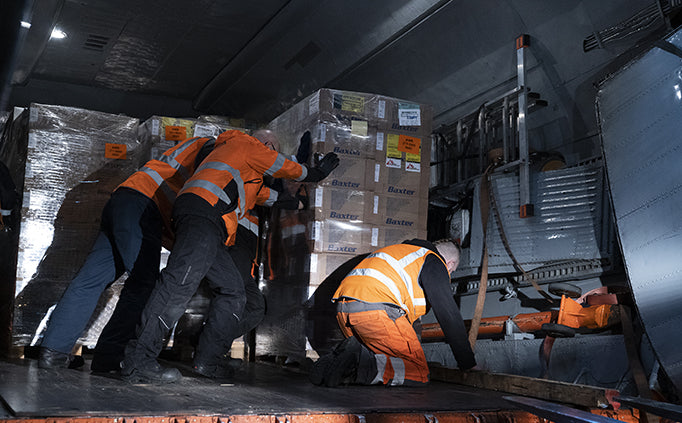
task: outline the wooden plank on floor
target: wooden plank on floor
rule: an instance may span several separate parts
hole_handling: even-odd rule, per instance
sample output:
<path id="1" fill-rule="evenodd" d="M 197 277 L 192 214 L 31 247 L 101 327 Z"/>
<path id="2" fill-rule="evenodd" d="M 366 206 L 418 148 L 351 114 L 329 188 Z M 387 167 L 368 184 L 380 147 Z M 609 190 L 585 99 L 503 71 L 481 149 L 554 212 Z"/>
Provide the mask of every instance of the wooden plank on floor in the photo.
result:
<path id="1" fill-rule="evenodd" d="M 592 408 L 603 408 L 607 406 L 618 408 L 618 403 L 612 399 L 620 394 L 617 390 L 578 384 L 569 383 L 515 375 L 472 370 L 464 371 L 436 366 L 431 366 L 431 380 L 435 380 L 454 383 L 473 387 L 515 394 L 557 402 L 577 405 Z"/>

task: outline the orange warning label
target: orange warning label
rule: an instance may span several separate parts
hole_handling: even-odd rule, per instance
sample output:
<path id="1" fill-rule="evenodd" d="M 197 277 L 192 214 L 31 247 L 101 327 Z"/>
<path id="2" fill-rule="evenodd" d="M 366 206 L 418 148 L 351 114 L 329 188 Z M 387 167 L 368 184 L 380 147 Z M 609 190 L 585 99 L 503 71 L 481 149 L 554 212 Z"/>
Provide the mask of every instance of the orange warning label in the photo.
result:
<path id="1" fill-rule="evenodd" d="M 105 143 L 105 158 L 114 159 L 127 159 L 127 144 L 123 144 Z"/>

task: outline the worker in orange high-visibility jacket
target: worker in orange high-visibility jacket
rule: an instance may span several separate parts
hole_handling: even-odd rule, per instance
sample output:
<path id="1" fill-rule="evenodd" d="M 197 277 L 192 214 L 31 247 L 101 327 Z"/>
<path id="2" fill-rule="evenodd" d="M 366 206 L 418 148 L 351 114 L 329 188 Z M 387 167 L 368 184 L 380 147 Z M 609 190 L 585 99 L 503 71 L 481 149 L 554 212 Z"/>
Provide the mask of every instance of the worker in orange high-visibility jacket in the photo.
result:
<path id="1" fill-rule="evenodd" d="M 459 262 L 459 248 L 453 241 L 441 240 L 433 244 L 423 240 L 413 239 L 400 244 L 390 245 L 371 253 L 352 270 L 342 281 L 334 296 L 337 307 L 337 320 L 346 339 L 330 353 L 320 358 L 310 373 L 310 380 L 317 385 L 336 386 L 343 383 L 398 385 L 419 385 L 429 382 L 429 370 L 421 344 L 412 324 L 427 312 L 427 304 L 431 305 L 460 369 L 469 369 L 476 365 L 474 354 L 468 341 L 464 324 L 450 288 L 450 274 L 454 272 Z"/>
<path id="2" fill-rule="evenodd" d="M 172 207 L 176 195 L 195 170 L 200 162 L 214 147 L 216 142 L 214 138 L 197 137 L 186 140 L 166 151 L 157 159 L 151 160 L 117 187 L 102 212 L 100 233 L 83 266 L 74 278 L 51 314 L 41 345 L 38 365 L 42 368 L 74 367 L 76 363 L 70 354 L 77 340 L 85 328 L 105 288 L 127 271 L 129 274 L 111 319 L 99 337 L 90 370 L 101 372 L 119 369 L 127 341 L 134 336 L 136 326 L 143 308 L 158 278 L 161 247 L 163 233 L 169 233 Z"/>
<path id="3" fill-rule="evenodd" d="M 231 345 L 233 333 L 237 333 L 245 303 L 244 284 L 227 248 L 234 242 L 239 218 L 254 206 L 265 175 L 308 182 L 322 181 L 338 164 L 339 158 L 333 153 L 325 155 L 317 166 L 309 168 L 287 158 L 276 151 L 279 142 L 272 131 L 258 130 L 252 136 L 233 130 L 222 134 L 217 138 L 220 143 L 208 156 L 180 192 L 175 202 L 173 213 L 175 232 L 175 244 L 165 268 L 143 312 L 137 336 L 128 343 L 121 371 L 124 380 L 158 383 L 174 382 L 182 376 L 177 369 L 161 367 L 156 360 L 162 348 L 164 338 L 181 316 L 201 280 L 205 277 L 215 295 L 210 305 L 206 322 L 201 333 L 194 357 L 193 369 L 198 374 L 209 377 L 223 378 L 231 376 L 233 371 L 224 358 Z"/>

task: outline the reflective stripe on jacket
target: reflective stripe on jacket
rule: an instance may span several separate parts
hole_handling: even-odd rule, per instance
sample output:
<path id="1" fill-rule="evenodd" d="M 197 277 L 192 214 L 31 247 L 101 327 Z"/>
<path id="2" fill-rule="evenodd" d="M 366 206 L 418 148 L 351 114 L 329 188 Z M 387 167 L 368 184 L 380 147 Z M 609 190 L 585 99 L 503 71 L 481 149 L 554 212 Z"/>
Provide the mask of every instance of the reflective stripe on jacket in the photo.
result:
<path id="1" fill-rule="evenodd" d="M 424 292 L 419 283 L 419 276 L 427 256 L 432 253 L 442 261 L 438 254 L 426 248 L 408 244 L 396 244 L 379 249 L 365 258 L 344 278 L 334 295 L 334 300 L 344 297 L 372 303 L 386 303 L 398 305 L 404 310 L 409 321 L 413 322 L 426 313 L 426 300 Z"/>
<path id="2" fill-rule="evenodd" d="M 244 227 L 258 237 L 259 235 L 259 218 L 257 213 L 254 209 L 250 209 L 245 213 L 243 217 L 238 220 L 238 224 Z M 256 204 L 261 206 L 272 207 L 277 200 L 279 193 L 275 190 L 263 185 L 257 196 Z"/>
<path id="3" fill-rule="evenodd" d="M 270 175 L 276 178 L 303 180 L 307 175 L 307 168 L 268 148 L 257 139 L 236 130 L 230 130 L 219 135 L 216 147 L 187 182 L 179 194 L 192 193 L 202 198 L 221 213 L 228 234 L 227 245 L 233 244 L 239 217 L 243 217 L 246 211 L 254 207 L 261 188 L 263 175 Z"/>
<path id="4" fill-rule="evenodd" d="M 165 224 L 170 228 L 170 220 L 173 202 L 186 181 L 192 176 L 195 170 L 197 155 L 207 143 L 217 143 L 213 137 L 198 137 L 188 139 L 167 150 L 157 159 L 150 160 L 140 169 L 118 186 L 133 189 L 151 198 L 158 206 Z"/>

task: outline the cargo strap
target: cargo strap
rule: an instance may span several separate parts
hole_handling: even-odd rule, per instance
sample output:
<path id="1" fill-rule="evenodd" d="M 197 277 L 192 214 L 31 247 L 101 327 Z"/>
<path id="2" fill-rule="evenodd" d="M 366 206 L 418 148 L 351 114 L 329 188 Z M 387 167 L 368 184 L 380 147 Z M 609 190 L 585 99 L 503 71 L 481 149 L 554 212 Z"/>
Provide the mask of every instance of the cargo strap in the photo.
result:
<path id="1" fill-rule="evenodd" d="M 483 237 L 483 252 L 481 268 L 481 276 L 474 315 L 471 321 L 468 338 L 472 350 L 474 350 L 477 338 L 486 296 L 488 281 L 488 261 L 487 238 L 487 228 L 489 216 L 489 209 L 490 205 L 489 198 L 489 175 L 493 169 L 493 164 L 490 164 L 481 177 L 479 200 L 479 204 L 481 213 L 481 217 Z"/>

